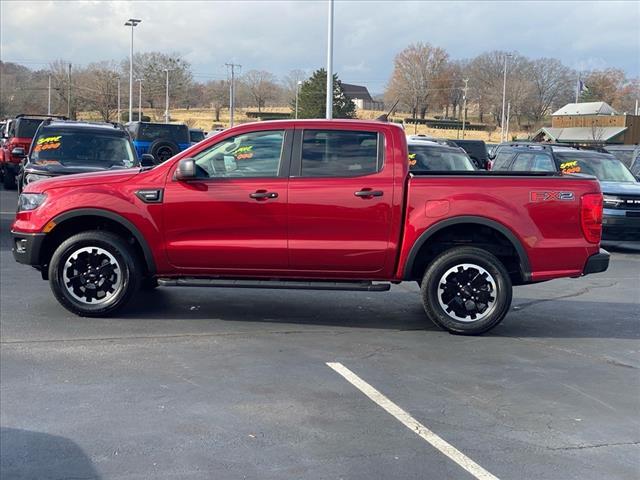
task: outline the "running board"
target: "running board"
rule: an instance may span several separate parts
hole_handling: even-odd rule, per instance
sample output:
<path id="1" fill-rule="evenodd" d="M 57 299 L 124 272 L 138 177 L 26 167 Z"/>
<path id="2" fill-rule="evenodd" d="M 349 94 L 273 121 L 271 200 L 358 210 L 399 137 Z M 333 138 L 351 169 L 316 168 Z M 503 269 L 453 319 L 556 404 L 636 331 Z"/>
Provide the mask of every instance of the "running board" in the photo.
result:
<path id="1" fill-rule="evenodd" d="M 232 288 L 252 288 L 275 289 L 321 290 L 354 291 L 388 291 L 391 286 L 389 283 L 374 283 L 369 281 L 355 282 L 300 281 L 262 280 L 224 279 L 196 278 L 158 278 L 158 285 L 167 287 L 172 286 L 205 287 Z"/>

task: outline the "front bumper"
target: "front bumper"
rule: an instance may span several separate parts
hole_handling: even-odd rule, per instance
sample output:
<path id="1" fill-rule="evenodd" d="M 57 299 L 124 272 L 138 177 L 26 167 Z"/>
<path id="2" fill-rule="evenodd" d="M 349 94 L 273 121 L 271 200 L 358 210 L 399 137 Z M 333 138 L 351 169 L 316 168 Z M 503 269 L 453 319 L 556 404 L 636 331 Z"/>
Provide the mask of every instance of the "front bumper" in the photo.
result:
<path id="1" fill-rule="evenodd" d="M 640 211 L 636 210 L 620 210 L 604 209 L 603 221 L 602 242 L 627 242 L 640 241 Z"/>
<path id="2" fill-rule="evenodd" d="M 601 248 L 599 253 L 591 255 L 588 259 L 583 270 L 583 275 L 595 273 L 599 273 L 607 270 L 609 265 L 610 258 L 610 254 L 605 250 Z"/>
<path id="3" fill-rule="evenodd" d="M 44 240 L 46 237 L 46 233 L 24 233 L 12 231 L 12 252 L 15 260 L 20 263 L 32 266 L 40 266 L 41 253 Z"/>

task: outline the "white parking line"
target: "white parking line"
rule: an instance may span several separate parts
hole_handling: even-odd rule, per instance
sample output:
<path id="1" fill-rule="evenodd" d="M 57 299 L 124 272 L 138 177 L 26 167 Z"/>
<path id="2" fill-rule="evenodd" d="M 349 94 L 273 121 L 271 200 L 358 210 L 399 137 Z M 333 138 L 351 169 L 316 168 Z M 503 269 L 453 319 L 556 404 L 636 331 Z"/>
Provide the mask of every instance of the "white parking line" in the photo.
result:
<path id="1" fill-rule="evenodd" d="M 357 388 L 373 401 L 411 430 L 476 478 L 479 480 L 498 480 L 498 478 L 483 468 L 443 439 L 426 427 L 372 386 L 363 380 L 342 364 L 337 362 L 327 362 L 326 364 Z"/>

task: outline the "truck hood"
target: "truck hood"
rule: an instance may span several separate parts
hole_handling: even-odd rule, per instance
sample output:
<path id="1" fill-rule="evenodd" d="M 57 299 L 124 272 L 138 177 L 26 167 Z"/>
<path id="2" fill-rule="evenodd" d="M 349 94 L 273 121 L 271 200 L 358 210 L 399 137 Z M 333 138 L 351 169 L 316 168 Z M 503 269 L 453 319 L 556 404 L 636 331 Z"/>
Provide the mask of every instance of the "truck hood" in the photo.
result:
<path id="1" fill-rule="evenodd" d="M 142 170 L 139 168 L 131 168 L 127 169 L 101 171 L 89 173 L 77 173 L 67 170 L 63 173 L 75 173 L 72 175 L 62 175 L 47 179 L 39 180 L 29 184 L 25 187 L 24 192 L 30 192 L 41 193 L 54 188 L 65 187 L 84 186 L 98 184 L 102 185 L 107 184 L 121 183 L 130 179 L 137 175 Z M 30 169 L 33 174 L 39 172 Z M 46 173 L 54 175 L 54 172 L 50 171 Z"/>
<path id="2" fill-rule="evenodd" d="M 636 182 L 632 183 L 630 182 L 600 182 L 603 194 L 616 195 L 635 195 L 640 196 L 640 183 Z"/>

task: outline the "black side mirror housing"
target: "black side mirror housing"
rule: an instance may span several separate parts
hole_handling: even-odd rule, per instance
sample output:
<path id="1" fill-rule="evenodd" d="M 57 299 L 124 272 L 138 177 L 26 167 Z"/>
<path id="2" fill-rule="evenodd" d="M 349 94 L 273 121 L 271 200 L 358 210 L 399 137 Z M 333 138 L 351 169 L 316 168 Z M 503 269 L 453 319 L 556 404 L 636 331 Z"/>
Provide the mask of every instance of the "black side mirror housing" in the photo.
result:
<path id="1" fill-rule="evenodd" d="M 154 156 L 150 154 L 142 154 L 140 160 L 140 162 L 141 166 L 146 167 L 156 166 L 157 162 Z"/>
<path id="2" fill-rule="evenodd" d="M 26 157 L 26 154 L 24 148 L 20 147 L 16 147 L 12 149 L 11 154 L 12 156 L 22 158 Z"/>
<path id="3" fill-rule="evenodd" d="M 176 179 L 180 181 L 185 181 L 197 178 L 196 177 L 196 166 L 194 158 L 184 158 L 179 161 L 178 166 L 176 172 Z"/>

